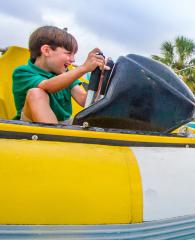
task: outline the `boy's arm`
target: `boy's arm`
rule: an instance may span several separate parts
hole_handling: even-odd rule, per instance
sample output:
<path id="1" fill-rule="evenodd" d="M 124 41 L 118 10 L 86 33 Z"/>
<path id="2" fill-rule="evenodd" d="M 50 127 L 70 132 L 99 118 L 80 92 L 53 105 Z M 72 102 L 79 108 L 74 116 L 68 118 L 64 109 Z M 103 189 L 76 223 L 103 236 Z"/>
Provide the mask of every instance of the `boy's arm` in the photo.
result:
<path id="1" fill-rule="evenodd" d="M 89 53 L 87 58 L 83 65 L 80 66 L 72 70 L 61 74 L 57 76 L 51 78 L 47 80 L 42 81 L 38 86 L 40 88 L 44 90 L 49 93 L 57 92 L 58 91 L 65 88 L 68 88 L 72 82 L 73 83 L 76 79 L 78 79 L 86 73 L 88 72 L 92 72 L 98 65 L 102 69 L 107 67 L 103 65 L 106 63 L 105 62 L 104 58 L 101 56 L 96 54 L 101 51 L 97 48 L 95 48 Z"/>
<path id="2" fill-rule="evenodd" d="M 73 98 L 80 106 L 84 107 L 86 99 L 87 94 L 85 90 L 83 89 L 78 85 L 77 85 L 73 87 L 71 91 L 71 94 Z"/>
<path id="3" fill-rule="evenodd" d="M 86 71 L 84 67 L 82 66 L 79 67 L 74 69 L 70 71 L 63 73 L 59 75 L 46 80 L 44 80 L 37 86 L 40 88 L 44 90 L 49 93 L 53 93 L 65 88 L 67 88 L 77 79 L 78 79 L 86 73 Z"/>

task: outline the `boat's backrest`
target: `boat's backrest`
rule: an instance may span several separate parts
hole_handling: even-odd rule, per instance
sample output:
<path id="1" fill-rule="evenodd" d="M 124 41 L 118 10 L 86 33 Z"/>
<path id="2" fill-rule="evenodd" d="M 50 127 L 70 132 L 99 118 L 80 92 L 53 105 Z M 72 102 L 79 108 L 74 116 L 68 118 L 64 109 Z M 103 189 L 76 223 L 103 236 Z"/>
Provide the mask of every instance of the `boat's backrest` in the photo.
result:
<path id="1" fill-rule="evenodd" d="M 124 129 L 148 131 L 169 132 L 191 120 L 194 116 L 195 108 L 195 99 L 191 91 L 177 75 L 168 67 L 154 60 L 141 56 L 131 54 L 124 57 L 119 57 L 115 65 L 111 74 L 109 86 L 104 97 L 104 98 L 93 104 L 76 115 L 73 124 L 77 124 L 81 125 L 85 122 L 87 122 L 89 126 Z"/>
<path id="2" fill-rule="evenodd" d="M 18 66 L 26 63 L 29 57 L 29 51 L 25 48 L 13 46 L 9 47 L 7 51 L 0 57 L 0 118 L 8 119 L 12 119 L 15 115 L 16 113 L 14 101 L 12 91 L 12 74 L 14 69 Z"/>

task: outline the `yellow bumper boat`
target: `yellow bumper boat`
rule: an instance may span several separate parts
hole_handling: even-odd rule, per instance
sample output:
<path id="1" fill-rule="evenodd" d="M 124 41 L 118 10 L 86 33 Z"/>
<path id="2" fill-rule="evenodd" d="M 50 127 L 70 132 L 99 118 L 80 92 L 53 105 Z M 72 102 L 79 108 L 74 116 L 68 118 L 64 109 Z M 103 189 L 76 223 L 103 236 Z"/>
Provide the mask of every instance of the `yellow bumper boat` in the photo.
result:
<path id="1" fill-rule="evenodd" d="M 192 239 L 195 235 L 195 191 L 192 184 L 195 180 L 195 134 L 193 129 L 182 126 L 194 119 L 195 101 L 189 89 L 166 67 L 152 60 L 135 55 L 128 55 L 118 59 L 111 73 L 105 96 L 85 109 L 81 110 L 74 104 L 74 120 L 71 126 L 31 123 L 9 120 L 14 116 L 15 112 L 11 90 L 11 73 L 14 67 L 25 62 L 28 57 L 28 50 L 17 47 L 11 47 L 0 59 L 0 112 L 1 116 L 0 125 L 0 182 L 1 186 L 0 209 L 0 238 L 13 239 L 119 239 L 173 239 L 177 238 Z"/>

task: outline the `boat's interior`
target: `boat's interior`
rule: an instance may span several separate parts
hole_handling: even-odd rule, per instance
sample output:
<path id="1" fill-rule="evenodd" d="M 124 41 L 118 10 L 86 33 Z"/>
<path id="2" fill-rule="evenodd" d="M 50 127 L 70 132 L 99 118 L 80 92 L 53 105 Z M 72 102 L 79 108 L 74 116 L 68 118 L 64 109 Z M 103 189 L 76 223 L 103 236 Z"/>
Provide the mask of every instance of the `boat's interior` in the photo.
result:
<path id="1" fill-rule="evenodd" d="M 91 102 L 87 108 L 82 109 L 73 100 L 73 113 L 74 119 L 73 124 L 82 126 L 85 125 L 92 127 L 108 128 L 132 130 L 145 131 L 164 133 L 169 133 L 194 119 L 195 105 L 195 100 L 194 96 L 190 90 L 177 75 L 172 72 L 168 67 L 148 58 L 132 54 L 123 57 L 119 57 L 109 74 L 105 75 L 106 81 L 102 80 L 104 84 L 98 83 L 94 92 L 96 93 L 95 100 Z M 16 114 L 12 91 L 12 73 L 14 68 L 27 62 L 29 57 L 29 51 L 24 48 L 14 46 L 9 48 L 0 58 L 0 119 L 11 120 Z M 101 74 L 94 75 L 92 72 L 91 76 L 94 81 L 98 82 Z M 101 93 L 104 87 L 103 94 Z M 99 97 L 97 95 L 99 91 Z"/>

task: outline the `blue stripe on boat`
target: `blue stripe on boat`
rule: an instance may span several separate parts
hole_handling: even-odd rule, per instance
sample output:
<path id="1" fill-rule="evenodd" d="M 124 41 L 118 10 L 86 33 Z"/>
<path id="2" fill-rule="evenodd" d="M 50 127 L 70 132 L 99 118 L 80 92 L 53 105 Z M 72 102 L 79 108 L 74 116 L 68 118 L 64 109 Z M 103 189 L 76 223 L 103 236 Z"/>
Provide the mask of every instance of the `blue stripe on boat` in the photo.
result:
<path id="1" fill-rule="evenodd" d="M 195 122 L 191 122 L 187 124 L 188 127 L 195 128 Z"/>

